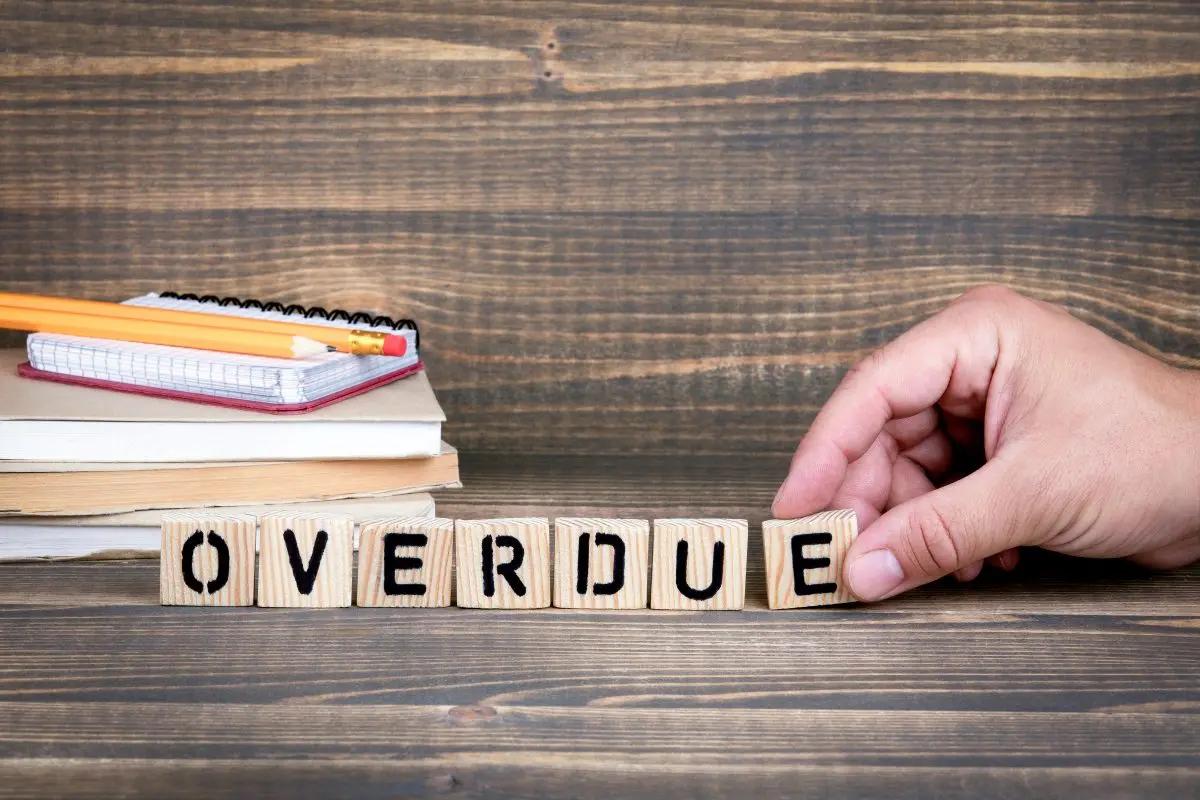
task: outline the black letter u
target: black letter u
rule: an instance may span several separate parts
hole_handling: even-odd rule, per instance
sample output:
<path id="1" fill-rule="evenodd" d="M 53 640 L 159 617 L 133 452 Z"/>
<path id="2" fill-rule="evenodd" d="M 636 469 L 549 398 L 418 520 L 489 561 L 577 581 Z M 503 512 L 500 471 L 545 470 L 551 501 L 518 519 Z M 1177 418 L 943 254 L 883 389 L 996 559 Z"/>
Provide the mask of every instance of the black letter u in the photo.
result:
<path id="1" fill-rule="evenodd" d="M 724 553 L 725 547 L 724 542 L 718 541 L 714 543 L 713 550 L 711 581 L 709 586 L 703 589 L 696 590 L 690 586 L 687 579 L 688 541 L 681 540 L 677 543 L 676 556 L 676 583 L 678 591 L 687 598 L 698 601 L 708 600 L 717 594 L 723 584 Z"/>

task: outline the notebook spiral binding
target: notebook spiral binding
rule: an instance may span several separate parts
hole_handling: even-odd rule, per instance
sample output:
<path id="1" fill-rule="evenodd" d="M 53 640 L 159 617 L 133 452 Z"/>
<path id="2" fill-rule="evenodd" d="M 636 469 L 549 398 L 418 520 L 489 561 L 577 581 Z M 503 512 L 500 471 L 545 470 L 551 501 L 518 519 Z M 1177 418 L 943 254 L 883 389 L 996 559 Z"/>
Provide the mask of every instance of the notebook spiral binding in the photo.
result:
<path id="1" fill-rule="evenodd" d="M 342 309 L 327 310 L 321 306 L 306 307 L 298 304 L 285 305 L 274 301 L 265 303 L 255 298 L 243 299 L 231 296 L 222 298 L 215 295 L 198 295 L 194 293 L 179 293 L 171 291 L 158 292 L 159 297 L 203 303 L 213 303 L 223 307 L 234 305 L 248 309 L 252 308 L 268 312 L 276 312 L 291 316 L 302 316 L 309 319 L 318 318 L 333 320 L 344 320 L 353 325 L 386 326 L 396 330 L 412 330 L 414 334 L 414 346 L 419 349 L 420 345 L 420 332 L 417 324 L 413 319 L 405 318 L 397 319 L 384 315 L 374 315 L 360 310 L 352 314 Z"/>

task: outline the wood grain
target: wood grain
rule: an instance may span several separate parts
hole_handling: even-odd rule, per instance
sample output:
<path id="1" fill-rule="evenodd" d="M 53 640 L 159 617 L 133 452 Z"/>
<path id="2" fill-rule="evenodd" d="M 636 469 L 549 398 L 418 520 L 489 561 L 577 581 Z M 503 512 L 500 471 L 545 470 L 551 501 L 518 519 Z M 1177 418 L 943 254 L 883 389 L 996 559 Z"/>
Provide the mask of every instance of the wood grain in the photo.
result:
<path id="1" fill-rule="evenodd" d="M 752 764 L 719 762 L 713 769 L 704 764 L 651 764 L 623 758 L 571 758 L 572 770 L 539 755 L 520 770 L 509 770 L 500 758 L 485 755 L 427 759 L 291 760 L 281 769 L 279 759 L 159 760 L 119 759 L 22 759 L 4 764 L 10 783 L 0 786 L 0 797 L 110 798 L 112 786 L 131 796 L 207 798 L 251 794 L 257 797 L 322 797 L 335 795 L 353 785 L 356 797 L 392 800 L 399 793 L 417 796 L 453 790 L 465 798 L 526 798 L 533 795 L 603 800 L 614 795 L 634 797 L 650 783 L 678 796 L 743 793 L 752 796 L 786 796 L 798 786 L 821 796 L 855 796 L 900 798 L 1017 796 L 1064 797 L 1141 797 L 1148 789 L 1168 797 L 1185 796 L 1195 787 L 1196 772 L 1186 767 L 984 767 L 960 764 L 950 767 L 865 766 L 858 764 Z"/>
<path id="2" fill-rule="evenodd" d="M 801 709 L 905 711 L 1137 713 L 1159 717 L 1196 714 L 1200 707 L 1196 614 L 1156 614 L 1147 602 L 1132 613 L 1109 610 L 1139 605 L 1117 599 L 1110 607 L 1096 582 L 1069 584 L 1058 593 L 1089 598 L 1091 611 L 1058 614 L 1051 594 L 996 578 L 974 592 L 970 606 L 942 603 L 965 589 L 937 586 L 894 608 L 830 608 L 790 614 L 758 608 L 737 613 L 711 612 L 419 609 L 229 609 L 215 610 L 157 606 L 156 568 L 138 567 L 146 598 L 140 605 L 70 605 L 79 576 L 57 565 L 5 565 L 0 574 L 34 573 L 43 594 L 58 580 L 59 604 L 7 604 L 0 608 L 0 646 L 7 668 L 0 678 L 0 701 L 58 704 L 63 702 L 242 703 L 269 708 L 299 706 L 315 709 L 368 705 L 513 705 L 564 708 Z M 918 755 L 897 742 L 897 757 Z M 1130 764 L 1147 754 L 1130 752 Z"/>
<path id="3" fill-rule="evenodd" d="M 353 571 L 353 521 L 351 517 L 330 515 L 276 513 L 260 517 L 258 605 L 262 607 L 323 608 L 351 606 Z M 309 581 L 302 587 L 298 571 Z"/>
<path id="4" fill-rule="evenodd" d="M 746 572 L 748 545 L 748 528 L 746 519 L 654 519 L 653 552 L 650 607 L 661 610 L 741 610 L 745 603 Z M 687 590 L 696 592 L 698 597 L 685 596 L 685 587 L 679 580 L 681 570 Z"/>
<path id="5" fill-rule="evenodd" d="M 767 605 L 772 609 L 812 607 L 854 602 L 855 598 L 845 582 L 845 556 L 858 534 L 857 516 L 853 510 L 834 510 L 792 520 L 763 520 L 762 537 Z M 798 554 L 792 539 L 806 534 L 824 535 L 828 540 L 800 546 Z M 833 587 L 825 591 L 813 591 L 818 586 Z M 804 564 L 804 559 L 822 563 Z"/>
<path id="6" fill-rule="evenodd" d="M 554 520 L 554 544 L 553 605 L 559 608 L 602 609 L 645 609 L 648 603 L 650 563 L 650 523 L 643 519 L 610 519 L 561 517 Z M 581 537 L 586 537 L 585 549 L 587 570 L 583 583 L 584 591 L 579 592 Z M 622 549 L 619 556 L 613 543 L 600 543 L 600 534 L 618 538 Z M 605 593 L 597 593 L 597 584 L 604 585 Z M 620 572 L 620 586 L 613 586 Z"/>
<path id="7" fill-rule="evenodd" d="M 1113 561 L 1082 561 L 1027 552 L 1015 573 L 987 572 L 970 586 L 943 581 L 883 603 L 789 614 L 766 610 L 760 549 L 752 547 L 747 608 L 742 613 L 446 609 L 206 610 L 158 606 L 157 562 L 0 564 L 0 773 L 0 796 L 317 796 L 346 790 L 372 798 L 452 792 L 465 796 L 785 795 L 797 790 L 907 797 L 1072 796 L 1187 796 L 1200 778 L 1194 747 L 1200 698 L 1200 566 L 1158 575 Z M 440 513 L 457 518 L 490 506 L 544 516 L 564 501 L 597 518 L 676 509 L 690 515 L 740 499 L 762 517 L 786 459 L 512 458 L 467 455 L 463 465 L 465 489 L 439 496 Z M 796 730 L 813 735 L 797 748 Z"/>
<path id="8" fill-rule="evenodd" d="M 535 609 L 549 607 L 552 596 L 549 520 L 543 516 L 522 518 L 471 520 L 455 520 L 456 582 L 456 604 L 463 608 L 506 609 Z M 506 544 L 504 538 L 515 540 L 515 544 Z"/>
<path id="9" fill-rule="evenodd" d="M 451 605 L 454 550 L 454 521 L 442 518 L 407 517 L 366 522 L 361 526 L 359 536 L 356 602 L 360 607 L 417 607 L 422 608 L 445 607 Z M 425 589 L 419 594 L 388 594 L 385 589 L 385 539 L 391 533 L 416 534 L 426 537 L 425 545 L 396 546 L 394 552 L 397 558 L 420 559 L 420 566 L 395 571 L 394 578 L 398 583 L 422 585 Z"/>
<path id="10" fill-rule="evenodd" d="M 1119 339 L 1179 367 L 1200 367 L 1199 8 L 1174 0 L 1116 3 L 923 0 L 783 2 L 438 2 L 62 3 L 4 0 L 0 15 L 0 288 L 113 299 L 165 288 L 382 311 L 420 319 L 427 367 L 449 416 L 446 437 L 463 449 L 464 490 L 438 497 L 443 517 L 737 517 L 762 522 L 795 442 L 849 364 L 975 284 L 993 280 L 1054 302 Z M 1183 797 L 1196 793 L 1198 569 L 1151 575 L 1128 565 L 1025 554 L 1017 573 L 929 586 L 876 606 L 767 613 L 762 553 L 750 549 L 743 614 L 355 609 L 325 611 L 159 608 L 157 563 L 0 565 L 0 797 L 145 795 L 366 796 L 575 796 Z"/>
<path id="11" fill-rule="evenodd" d="M 1100 329 L 1178 366 L 1200 367 L 1200 152 L 1194 134 L 1200 122 L 1200 16 L 1194 4 L 1157 0 L 1122 6 L 1051 2 L 726 3 L 456 3 L 453 12 L 431 2 L 263 3 L 250 8 L 194 2 L 50 4 L 11 0 L 0 6 L 0 288 L 114 299 L 164 287 L 383 311 L 420 319 L 429 368 L 449 416 L 448 438 L 467 452 L 783 453 L 789 450 L 849 364 L 971 286 L 993 280 L 1066 306 Z"/>
<path id="12" fill-rule="evenodd" d="M 160 564 L 160 602 L 164 605 L 223 606 L 252 606 L 255 600 L 255 565 L 257 520 L 252 516 L 227 514 L 202 514 L 177 512 L 163 515 Z M 184 565 L 185 542 L 198 534 L 204 539 L 188 549 L 189 563 Z M 199 592 L 186 584 L 185 573 L 202 585 Z M 225 571 L 220 570 L 221 554 L 217 547 L 224 547 Z M 214 592 L 212 585 L 224 581 Z"/>

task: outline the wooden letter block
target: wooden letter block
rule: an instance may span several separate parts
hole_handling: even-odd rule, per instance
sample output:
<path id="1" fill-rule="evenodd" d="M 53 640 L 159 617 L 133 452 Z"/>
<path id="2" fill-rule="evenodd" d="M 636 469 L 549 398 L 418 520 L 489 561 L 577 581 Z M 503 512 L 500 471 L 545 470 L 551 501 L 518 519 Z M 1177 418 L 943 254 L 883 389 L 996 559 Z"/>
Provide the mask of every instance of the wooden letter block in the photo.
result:
<path id="1" fill-rule="evenodd" d="M 457 606 L 469 608 L 508 609 L 546 608 L 551 604 L 551 568 L 549 556 L 549 523 L 547 518 L 518 518 L 514 519 L 471 520 L 456 520 L 457 592 Z"/>
<path id="2" fill-rule="evenodd" d="M 172 513 L 163 515 L 160 563 L 160 597 L 162 605 L 219 606 L 248 606 L 254 604 L 254 572 L 256 521 L 253 516 L 233 515 Z"/>
<path id="3" fill-rule="evenodd" d="M 408 517 L 365 522 L 361 528 L 359 538 L 357 605 L 363 607 L 445 607 L 451 605 L 451 584 L 454 532 L 454 522 L 448 519 Z"/>
<path id="4" fill-rule="evenodd" d="M 844 557 L 857 535 L 857 518 L 853 510 L 838 510 L 821 513 L 795 520 L 766 520 L 762 525 L 768 604 L 771 609 L 792 608 L 831 605 L 855 601 L 842 579 Z"/>
<path id="5" fill-rule="evenodd" d="M 746 520 L 714 519 L 660 519 L 654 521 L 653 566 L 651 608 L 669 610 L 738 610 L 744 607 L 748 525 Z"/>
<path id="6" fill-rule="evenodd" d="M 353 539 L 353 522 L 352 518 L 327 515 L 298 515 L 276 514 L 261 518 L 258 605 L 264 607 L 346 607 L 351 604 Z"/>
<path id="7" fill-rule="evenodd" d="M 645 520 L 623 519 L 559 518 L 554 521 L 554 606 L 561 608 L 598 609 L 630 609 L 646 607 L 648 591 L 649 522 Z"/>

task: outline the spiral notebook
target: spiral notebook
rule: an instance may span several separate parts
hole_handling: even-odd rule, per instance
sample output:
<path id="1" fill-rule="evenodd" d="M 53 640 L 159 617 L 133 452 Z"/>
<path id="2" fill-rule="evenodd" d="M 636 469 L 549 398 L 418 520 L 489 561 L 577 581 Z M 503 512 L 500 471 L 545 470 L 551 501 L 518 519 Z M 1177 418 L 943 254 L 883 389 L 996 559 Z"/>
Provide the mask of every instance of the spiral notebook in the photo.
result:
<path id="1" fill-rule="evenodd" d="M 307 324 L 385 331 L 406 337 L 408 346 L 406 356 L 359 356 L 333 352 L 300 359 L 284 359 L 44 333 L 31 334 L 27 339 L 28 365 L 21 366 L 21 374 L 30 377 L 275 413 L 305 412 L 409 375 L 422 368 L 418 352 L 419 332 L 414 321 L 344 311 L 232 298 L 165 292 L 132 298 L 123 302 L 129 305 L 288 321 L 300 318 Z"/>

